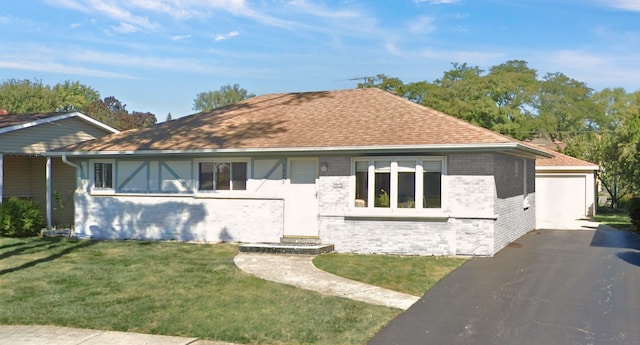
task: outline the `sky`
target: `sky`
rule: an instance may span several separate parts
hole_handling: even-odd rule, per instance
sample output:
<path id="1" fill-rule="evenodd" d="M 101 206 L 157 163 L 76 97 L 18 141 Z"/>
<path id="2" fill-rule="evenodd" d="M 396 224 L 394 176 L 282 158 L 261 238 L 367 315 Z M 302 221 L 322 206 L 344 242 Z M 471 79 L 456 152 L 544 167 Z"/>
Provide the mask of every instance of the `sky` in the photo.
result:
<path id="1" fill-rule="evenodd" d="M 596 89 L 622 87 L 630 92 L 640 90 L 640 0 L 295 0 L 0 0 L 0 81 L 11 79 L 41 80 L 44 84 L 53 85 L 67 80 L 78 81 L 100 92 L 101 97 L 116 96 L 130 111 L 153 112 L 159 121 L 164 121 L 169 113 L 175 118 L 193 113 L 193 100 L 199 92 L 214 91 L 225 85 L 237 84 L 255 94 L 350 89 L 365 77 L 383 74 L 407 82 L 436 80 L 455 63 L 466 63 L 484 70 L 510 60 L 526 60 L 530 68 L 536 69 L 540 78 L 547 73 L 561 72 Z"/>

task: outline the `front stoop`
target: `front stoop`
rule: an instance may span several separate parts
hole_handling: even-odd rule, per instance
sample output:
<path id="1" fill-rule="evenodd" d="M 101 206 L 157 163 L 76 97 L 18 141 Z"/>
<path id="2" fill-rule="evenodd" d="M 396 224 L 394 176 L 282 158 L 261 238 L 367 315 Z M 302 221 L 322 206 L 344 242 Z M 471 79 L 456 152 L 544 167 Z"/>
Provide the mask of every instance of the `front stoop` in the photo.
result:
<path id="1" fill-rule="evenodd" d="M 301 243 L 297 242 L 295 243 L 247 243 L 239 245 L 239 251 L 241 252 L 260 253 L 283 254 L 317 255 L 334 251 L 334 245 L 330 244 L 306 243 Z"/>

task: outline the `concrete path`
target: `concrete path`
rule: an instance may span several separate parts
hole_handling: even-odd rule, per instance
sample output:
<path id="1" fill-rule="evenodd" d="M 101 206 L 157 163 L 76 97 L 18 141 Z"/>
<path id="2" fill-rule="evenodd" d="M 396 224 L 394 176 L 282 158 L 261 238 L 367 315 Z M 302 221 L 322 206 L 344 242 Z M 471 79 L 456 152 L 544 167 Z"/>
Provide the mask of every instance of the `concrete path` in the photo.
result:
<path id="1" fill-rule="evenodd" d="M 405 310 L 418 301 L 418 297 L 346 279 L 317 269 L 312 262 L 314 256 L 300 255 L 267 254 L 247 253 L 239 253 L 234 259 L 235 264 L 240 270 L 266 280 L 295 286 L 299 288 L 310 290 L 326 295 L 338 296 L 368 303 L 386 306 Z"/>
<path id="2" fill-rule="evenodd" d="M 393 320 L 369 341 L 368 345 L 477 344 L 634 344 L 640 344 L 640 329 L 637 324 L 640 316 L 640 236 L 634 233 L 619 231 L 601 224 L 596 230 L 543 230 L 529 233 L 491 258 L 474 258 L 436 284 L 416 304 Z"/>
<path id="3" fill-rule="evenodd" d="M 10 326 L 4 325 L 0 325 L 0 344 L 23 345 L 41 345 L 45 344 L 56 345 L 148 345 L 180 345 L 193 344 L 198 340 L 195 338 L 189 338 L 135 333 L 129 332 L 120 332 L 80 329 L 52 326 L 24 326 L 16 325 Z"/>

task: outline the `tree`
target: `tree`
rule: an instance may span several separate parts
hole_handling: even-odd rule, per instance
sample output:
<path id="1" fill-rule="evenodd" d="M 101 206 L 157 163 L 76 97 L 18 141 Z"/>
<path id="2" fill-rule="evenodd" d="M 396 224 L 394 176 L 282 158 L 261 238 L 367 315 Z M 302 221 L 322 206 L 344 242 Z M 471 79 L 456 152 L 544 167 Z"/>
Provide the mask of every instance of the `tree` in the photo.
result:
<path id="1" fill-rule="evenodd" d="M 67 81 L 57 84 L 53 87 L 44 84 L 39 80 L 30 81 L 26 79 L 22 80 L 10 79 L 3 82 L 0 86 L 0 105 L 10 113 L 14 114 L 35 113 L 43 113 L 59 111 L 72 111 L 76 110 L 81 111 L 92 102 L 100 98 L 99 93 L 91 87 L 83 85 L 78 82 Z"/>
<path id="2" fill-rule="evenodd" d="M 120 130 L 126 130 L 136 128 L 141 128 L 153 126 L 157 121 L 155 115 L 149 112 L 144 113 L 135 111 L 130 114 L 126 109 L 126 105 L 121 103 L 117 98 L 111 96 L 100 100 L 100 99 L 93 102 L 85 108 L 84 112 L 95 119 Z"/>
<path id="3" fill-rule="evenodd" d="M 509 135 L 518 139 L 529 139 L 532 134 L 530 126 L 535 108 L 535 101 L 538 88 L 537 71 L 528 67 L 526 61 L 518 60 L 511 60 L 499 65 L 491 67 L 489 72 L 486 76 L 489 95 L 497 107 L 497 112 L 496 123 L 490 128 L 501 133 Z"/>
<path id="4" fill-rule="evenodd" d="M 597 107 L 591 98 L 592 94 L 592 90 L 583 83 L 570 78 L 560 72 L 546 74 L 541 82 L 538 97 L 538 104 L 537 109 L 538 113 L 536 127 L 539 135 L 546 136 L 553 140 L 563 140 L 573 134 L 582 132 L 589 129 L 586 124 L 591 123 L 593 119 L 598 117 L 597 112 Z"/>
<path id="5" fill-rule="evenodd" d="M 79 81 L 72 82 L 68 80 L 63 83 L 56 84 L 52 90 L 55 99 L 56 111 L 71 111 L 76 110 L 81 111 L 90 104 L 95 101 L 100 99 L 100 94 L 92 88 L 79 83 Z"/>
<path id="6" fill-rule="evenodd" d="M 565 153 L 598 164 L 601 169 L 598 173 L 598 177 L 604 187 L 611 197 L 613 208 L 618 207 L 621 200 L 640 195 L 640 169 L 640 91 L 629 95 L 621 88 L 605 89 L 593 95 L 594 102 L 599 108 L 601 113 L 597 123 L 593 124 L 590 130 L 572 136 L 566 140 L 567 148 Z"/>
<path id="7" fill-rule="evenodd" d="M 193 110 L 200 112 L 209 111 L 216 108 L 234 104 L 241 101 L 255 96 L 255 94 L 250 94 L 245 88 L 240 88 L 238 84 L 228 85 L 221 86 L 218 91 L 199 92 L 194 100 Z"/>
<path id="8" fill-rule="evenodd" d="M 33 113 L 52 112 L 56 110 L 56 101 L 53 93 L 51 89 L 48 85 L 44 85 L 41 80 L 30 80 L 26 79 L 22 80 L 12 79 L 7 79 L 0 86 L 0 108 L 6 109 L 9 114 L 20 114 Z"/>
<path id="9" fill-rule="evenodd" d="M 170 112 L 169 112 L 166 117 L 165 122 L 171 121 L 172 120 L 172 116 Z"/>

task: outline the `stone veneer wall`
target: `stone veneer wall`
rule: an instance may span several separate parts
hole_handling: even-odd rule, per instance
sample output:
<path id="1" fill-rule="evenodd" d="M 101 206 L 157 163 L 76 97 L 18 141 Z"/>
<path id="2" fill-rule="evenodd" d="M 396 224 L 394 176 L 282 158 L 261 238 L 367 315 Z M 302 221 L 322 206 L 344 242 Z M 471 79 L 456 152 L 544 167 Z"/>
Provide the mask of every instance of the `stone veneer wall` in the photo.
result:
<path id="1" fill-rule="evenodd" d="M 449 172 L 443 179 L 443 192 L 447 193 L 448 207 L 443 211 L 450 217 L 410 217 L 404 218 L 351 215 L 353 198 L 352 192 L 351 161 L 349 157 L 333 157 L 320 159 L 329 166 L 327 172 L 320 174 L 319 185 L 319 216 L 320 236 L 323 242 L 334 244 L 337 252 L 425 255 L 493 255 L 495 251 L 495 234 L 497 198 L 495 176 L 496 158 L 494 154 L 456 154 L 448 156 L 447 167 Z"/>

